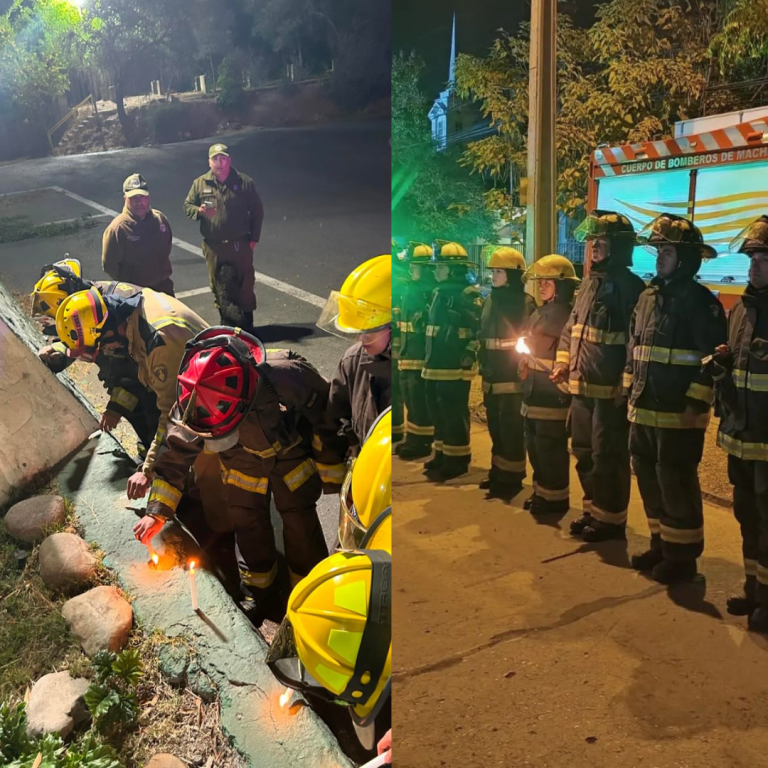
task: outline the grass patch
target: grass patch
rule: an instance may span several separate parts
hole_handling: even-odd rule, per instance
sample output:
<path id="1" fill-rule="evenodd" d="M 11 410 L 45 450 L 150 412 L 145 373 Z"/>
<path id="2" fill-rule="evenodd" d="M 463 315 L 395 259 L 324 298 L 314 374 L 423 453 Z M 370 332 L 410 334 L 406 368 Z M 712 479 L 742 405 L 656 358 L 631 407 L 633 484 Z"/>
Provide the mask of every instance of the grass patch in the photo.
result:
<path id="1" fill-rule="evenodd" d="M 64 235 L 74 234 L 82 230 L 96 227 L 97 223 L 93 217 L 87 214 L 82 214 L 80 218 L 73 221 L 47 224 L 33 224 L 28 217 L 22 215 L 12 216 L 0 216 L 0 243 L 7 243 L 36 238 L 51 238 Z"/>

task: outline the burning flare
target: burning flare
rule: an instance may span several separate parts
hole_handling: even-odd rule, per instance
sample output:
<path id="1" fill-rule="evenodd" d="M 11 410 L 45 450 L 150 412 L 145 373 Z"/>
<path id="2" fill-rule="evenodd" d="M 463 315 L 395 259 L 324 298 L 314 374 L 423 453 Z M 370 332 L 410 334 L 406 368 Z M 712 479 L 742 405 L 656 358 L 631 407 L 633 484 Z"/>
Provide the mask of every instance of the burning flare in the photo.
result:
<path id="1" fill-rule="evenodd" d="M 288 704 L 292 696 L 293 692 L 291 688 L 286 688 L 286 689 L 279 699 L 280 707 L 283 708 Z"/>
<path id="2" fill-rule="evenodd" d="M 159 561 L 159 557 L 155 552 L 153 555 L 152 553 L 151 559 L 154 564 L 157 565 Z"/>
<path id="3" fill-rule="evenodd" d="M 530 350 L 526 343 L 525 338 L 521 336 L 517 341 L 515 347 L 516 352 L 523 354 L 530 355 Z"/>

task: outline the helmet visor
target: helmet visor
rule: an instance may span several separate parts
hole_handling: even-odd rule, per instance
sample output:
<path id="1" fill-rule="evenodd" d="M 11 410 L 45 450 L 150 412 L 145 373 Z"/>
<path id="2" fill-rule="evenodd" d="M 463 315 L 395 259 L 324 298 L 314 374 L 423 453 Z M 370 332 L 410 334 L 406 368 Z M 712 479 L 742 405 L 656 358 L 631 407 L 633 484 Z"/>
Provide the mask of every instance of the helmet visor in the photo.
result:
<path id="1" fill-rule="evenodd" d="M 322 330 L 345 339 L 354 338 L 361 334 L 384 329 L 391 325 L 391 308 L 379 305 L 360 299 L 356 300 L 333 290 L 327 301 L 316 324 Z"/>
<path id="2" fill-rule="evenodd" d="M 609 236 L 609 224 L 601 217 L 590 215 L 574 230 L 574 238 L 579 242 L 585 242 L 596 238 Z"/>
<path id="3" fill-rule="evenodd" d="M 739 233 L 730 243 L 728 249 L 732 253 L 747 253 L 752 250 L 768 250 L 768 217 L 764 217 L 752 222 Z"/>
<path id="4" fill-rule="evenodd" d="M 351 492 L 352 482 L 352 472 L 350 467 L 342 487 L 340 498 L 340 513 L 338 534 L 340 550 L 355 550 L 360 549 L 367 530 L 361 523 L 355 507 Z"/>
<path id="5" fill-rule="evenodd" d="M 687 239 L 686 235 L 692 231 L 690 222 L 683 219 L 672 219 L 665 216 L 659 216 L 640 230 L 637 235 L 637 242 L 643 245 L 668 243 L 673 244 L 687 242 L 691 242 L 689 234 Z"/>

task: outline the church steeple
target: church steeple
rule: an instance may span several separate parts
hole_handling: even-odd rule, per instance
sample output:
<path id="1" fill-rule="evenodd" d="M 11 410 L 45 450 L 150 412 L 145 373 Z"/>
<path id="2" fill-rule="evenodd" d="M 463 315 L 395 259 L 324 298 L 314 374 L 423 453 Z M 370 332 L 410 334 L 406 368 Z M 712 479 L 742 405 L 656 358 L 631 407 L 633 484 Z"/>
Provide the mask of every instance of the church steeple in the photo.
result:
<path id="1" fill-rule="evenodd" d="M 452 33 L 450 62 L 449 69 L 449 77 L 448 81 L 449 85 L 449 89 L 452 89 L 455 84 L 455 74 L 456 52 L 456 15 L 454 11 L 453 18 Z"/>

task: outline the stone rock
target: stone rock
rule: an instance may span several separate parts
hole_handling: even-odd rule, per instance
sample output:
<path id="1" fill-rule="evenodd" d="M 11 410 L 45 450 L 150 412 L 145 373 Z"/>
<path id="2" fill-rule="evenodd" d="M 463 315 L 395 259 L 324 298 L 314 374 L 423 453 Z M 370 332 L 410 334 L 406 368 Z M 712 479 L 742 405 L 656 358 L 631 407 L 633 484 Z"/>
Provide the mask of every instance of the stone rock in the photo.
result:
<path id="1" fill-rule="evenodd" d="M 70 533 L 58 533 L 50 536 L 40 545 L 39 555 L 40 573 L 43 580 L 50 589 L 59 590 L 69 590 L 87 582 L 94 575 L 98 562 L 97 558 L 92 554 L 86 542 L 77 535 Z"/>
<path id="2" fill-rule="evenodd" d="M 92 656 L 102 650 L 117 652 L 125 646 L 132 625 L 133 610 L 126 600 L 121 597 L 116 588 L 109 586 L 99 586 L 67 601 L 62 608 L 62 614 L 70 629 L 77 638 L 86 654 Z"/>
<path id="3" fill-rule="evenodd" d="M 88 680 L 83 678 L 73 679 L 67 671 L 46 675 L 36 682 L 31 690 L 27 710 L 28 723 L 26 732 L 34 738 L 51 733 L 57 733 L 66 738 L 76 726 L 88 719 L 89 714 L 83 698 L 90 684 Z"/>
<path id="4" fill-rule="evenodd" d="M 173 755 L 166 753 L 159 753 L 154 755 L 146 765 L 145 768 L 187 768 L 187 764 Z"/>
<path id="5" fill-rule="evenodd" d="M 159 649 L 158 656 L 159 667 L 162 673 L 168 680 L 171 685 L 176 686 L 183 684 L 190 661 L 189 651 L 185 646 L 181 645 L 166 644 Z"/>
<path id="6" fill-rule="evenodd" d="M 212 702 L 216 697 L 216 687 L 207 675 L 202 670 L 198 662 L 195 660 L 191 662 L 187 671 L 187 683 L 189 688 L 205 702 Z"/>
<path id="7" fill-rule="evenodd" d="M 18 540 L 28 543 L 36 543 L 45 539 L 45 530 L 49 527 L 63 522 L 66 514 L 64 499 L 56 495 L 44 495 L 30 498 L 13 505 L 8 512 L 5 518 L 6 529 L 11 536 Z"/>

